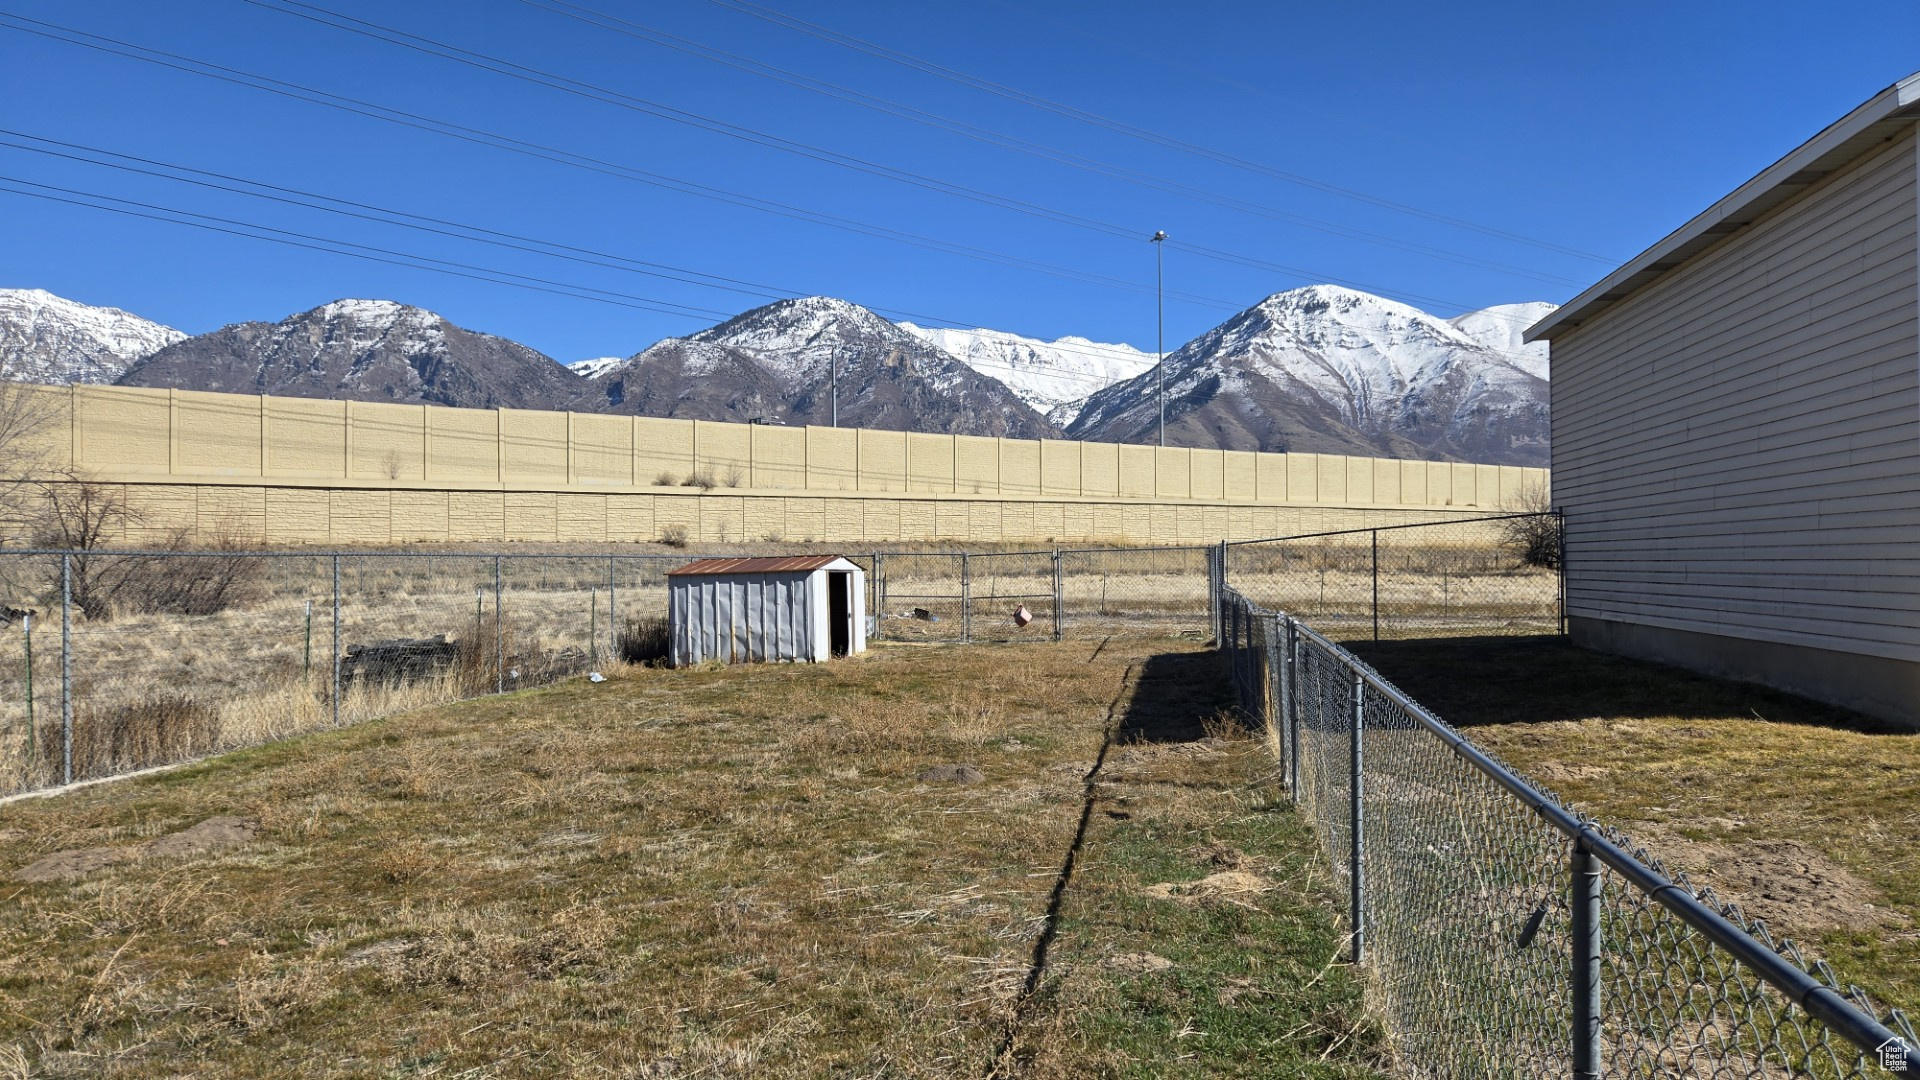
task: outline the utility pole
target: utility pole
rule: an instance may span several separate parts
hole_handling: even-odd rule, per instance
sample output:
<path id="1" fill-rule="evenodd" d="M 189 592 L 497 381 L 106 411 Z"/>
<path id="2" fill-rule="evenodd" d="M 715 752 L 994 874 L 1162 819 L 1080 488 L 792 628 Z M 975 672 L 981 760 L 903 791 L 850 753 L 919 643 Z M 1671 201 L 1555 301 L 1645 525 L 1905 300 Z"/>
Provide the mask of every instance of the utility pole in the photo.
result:
<path id="1" fill-rule="evenodd" d="M 838 367 L 837 350 L 830 354 L 831 402 L 831 426 L 837 429 L 838 382 L 837 381 Z"/>
<path id="2" fill-rule="evenodd" d="M 1164 300 L 1163 243 L 1168 237 L 1166 231 L 1157 231 L 1151 238 L 1156 254 L 1157 339 L 1156 344 L 1157 366 L 1159 373 L 1159 446 L 1166 447 L 1166 380 L 1164 346 Z"/>

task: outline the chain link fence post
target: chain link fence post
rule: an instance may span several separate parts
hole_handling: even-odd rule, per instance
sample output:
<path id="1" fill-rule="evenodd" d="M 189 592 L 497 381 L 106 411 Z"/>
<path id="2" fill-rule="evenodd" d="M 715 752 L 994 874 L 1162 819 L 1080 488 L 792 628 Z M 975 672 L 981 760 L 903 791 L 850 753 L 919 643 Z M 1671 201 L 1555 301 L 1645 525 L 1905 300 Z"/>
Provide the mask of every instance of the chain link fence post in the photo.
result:
<path id="1" fill-rule="evenodd" d="M 608 659 L 609 664 L 619 661 L 620 633 L 620 626 L 617 615 L 617 564 L 615 556 L 609 554 L 608 561 L 609 608 Z"/>
<path id="2" fill-rule="evenodd" d="M 341 723 L 341 666 L 342 662 L 341 645 L 341 601 L 342 597 L 340 555 L 336 553 L 331 556 L 331 586 L 332 592 L 331 615 L 331 719 L 333 727 L 338 728 Z"/>
<path id="3" fill-rule="evenodd" d="M 1552 511 L 1556 524 L 1557 544 L 1556 573 L 1558 580 L 1558 611 L 1560 636 L 1565 637 L 1568 633 L 1566 578 L 1567 554 L 1566 531 L 1564 513 L 1557 508 Z"/>
<path id="4" fill-rule="evenodd" d="M 874 618 L 872 639 L 877 641 L 884 639 L 886 626 L 885 622 L 887 605 L 886 586 L 885 552 L 874 552 L 873 557 L 873 576 Z"/>
<path id="5" fill-rule="evenodd" d="M 1574 1080 L 1598 1080 L 1602 1075 L 1602 934 L 1601 930 L 1602 884 L 1602 865 L 1583 840 L 1574 840 L 1570 862 L 1572 965 L 1572 1059 Z"/>
<path id="6" fill-rule="evenodd" d="M 63 785 L 73 782 L 73 713 L 72 690 L 72 558 L 71 553 L 63 553 L 61 565 L 62 609 L 61 682 Z"/>
<path id="7" fill-rule="evenodd" d="M 961 589 L 960 603 L 961 609 L 961 639 L 963 644 L 970 644 L 972 639 L 971 584 L 969 555 L 965 552 L 960 553 L 961 577 L 960 585 Z"/>
<path id="8" fill-rule="evenodd" d="M 1292 702 L 1286 721 L 1289 733 L 1289 747 L 1292 752 L 1287 764 L 1288 787 L 1297 805 L 1299 800 L 1301 744 L 1300 737 L 1300 718 L 1304 708 L 1302 701 L 1304 694 L 1301 686 L 1302 672 L 1301 654 L 1304 647 L 1304 641 L 1297 632 L 1295 621 L 1289 616 L 1287 623 L 1288 662 L 1291 672 Z"/>
<path id="9" fill-rule="evenodd" d="M 1064 598 L 1061 551 L 1056 547 L 1052 552 L 1051 568 L 1052 572 L 1053 612 L 1053 641 L 1058 642 L 1063 640 L 1064 628 Z"/>
<path id="10" fill-rule="evenodd" d="M 502 606 L 502 558 L 496 554 L 493 558 L 493 583 L 495 626 L 496 693 L 504 693 L 506 680 L 504 640 L 504 622 Z"/>
<path id="11" fill-rule="evenodd" d="M 1377 643 L 1380 639 L 1379 531 L 1375 530 L 1370 533 L 1371 543 L 1371 589 L 1372 639 Z"/>
<path id="12" fill-rule="evenodd" d="M 1285 788 L 1291 795 L 1290 770 L 1294 752 L 1288 741 L 1286 718 L 1291 714 L 1292 688 L 1290 665 L 1287 661 L 1287 616 L 1276 614 L 1271 617 L 1267 638 L 1267 659 L 1273 709 L 1267 718 L 1281 753 L 1281 771 Z"/>
<path id="13" fill-rule="evenodd" d="M 1363 742 L 1365 687 L 1364 677 L 1356 671 L 1352 683 L 1352 726 L 1350 744 L 1350 900 L 1352 943 L 1351 962 L 1356 965 L 1363 962 L 1365 930 L 1364 847 Z"/>

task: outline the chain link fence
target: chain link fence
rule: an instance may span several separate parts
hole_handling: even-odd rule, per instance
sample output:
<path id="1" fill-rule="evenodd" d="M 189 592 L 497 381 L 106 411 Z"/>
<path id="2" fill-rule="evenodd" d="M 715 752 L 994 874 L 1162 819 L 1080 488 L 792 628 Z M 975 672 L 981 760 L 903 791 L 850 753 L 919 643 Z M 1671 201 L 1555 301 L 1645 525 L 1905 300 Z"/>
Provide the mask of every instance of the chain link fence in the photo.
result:
<path id="1" fill-rule="evenodd" d="M 1414 1077 L 1862 1077 L 1920 1073 L 1920 1040 L 1898 1009 L 1881 1014 L 1858 988 L 1840 988 L 1831 971 L 1675 873 L 1625 837 L 1585 819 L 1476 747 L 1303 620 L 1271 610 L 1227 583 L 1217 589 L 1220 646 L 1241 707 L 1264 731 L 1287 788 L 1330 860 L 1345 903 L 1351 959 L 1367 965 L 1401 1059 Z"/>
<path id="2" fill-rule="evenodd" d="M 666 572 L 690 560 L 688 556 L 84 551 L 78 552 L 0 552 L 0 795 L 107 776 L 429 705 L 549 682 L 615 661 L 643 659 L 651 623 L 665 619 Z"/>
<path id="3" fill-rule="evenodd" d="M 1227 579 L 1237 591 L 1266 607 L 1295 613 L 1339 640 L 1562 633 L 1561 520 L 1557 513 L 1535 513 L 1313 534 L 1223 545 Z"/>

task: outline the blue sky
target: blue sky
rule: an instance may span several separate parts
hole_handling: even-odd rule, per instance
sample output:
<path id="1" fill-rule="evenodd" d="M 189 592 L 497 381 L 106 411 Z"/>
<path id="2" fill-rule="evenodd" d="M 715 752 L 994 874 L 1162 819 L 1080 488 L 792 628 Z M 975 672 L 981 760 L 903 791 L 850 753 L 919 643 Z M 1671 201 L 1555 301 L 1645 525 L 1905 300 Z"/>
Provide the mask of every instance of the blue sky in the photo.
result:
<path id="1" fill-rule="evenodd" d="M 467 266 L 461 273 L 545 281 L 551 293 L 263 242 L 0 191 L 0 287 L 38 287 L 200 332 L 240 319 L 274 320 L 342 296 L 390 298 L 430 308 L 467 327 L 512 337 L 564 361 L 623 354 L 793 292 L 838 295 L 900 318 L 1155 346 L 1153 230 L 1165 229 L 1168 349 L 1276 290 L 1340 280 L 1446 315 L 1502 302 L 1567 299 L 1860 102 L 1920 66 L 1920 9 L 1910 4 L 1185 4 L 1035 0 L 755 0 L 287 0 L 0 0 L 1 140 L 98 159 L 102 150 L 498 232 L 500 244 L 568 247 L 575 262 L 0 146 L 0 187 L 93 194 L 260 226 Z M 513 153 L 22 32 L 34 19 L 515 140 L 532 153 Z M 343 15 L 593 87 L 570 94 L 322 24 Z M 829 31 L 1208 151 L 1202 155 L 1078 119 L 827 40 Z M 976 129 L 959 134 L 716 63 L 704 47 Z M 642 273 L 630 260 L 735 280 L 734 292 Z M 677 109 L 735 129 L 731 136 L 647 114 Z M 711 188 L 717 200 L 659 186 Z M 800 154 L 749 141 L 786 139 Z"/>

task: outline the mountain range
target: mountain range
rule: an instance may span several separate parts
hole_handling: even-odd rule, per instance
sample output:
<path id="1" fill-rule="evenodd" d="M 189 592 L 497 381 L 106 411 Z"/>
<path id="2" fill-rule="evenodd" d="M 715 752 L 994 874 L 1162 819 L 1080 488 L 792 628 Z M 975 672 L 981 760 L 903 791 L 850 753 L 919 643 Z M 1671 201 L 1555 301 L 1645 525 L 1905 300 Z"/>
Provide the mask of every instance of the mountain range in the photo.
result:
<path id="1" fill-rule="evenodd" d="M 273 322 L 242 322 L 192 337 L 115 309 L 89 307 L 37 290 L 0 290 L 0 377 L 48 383 L 86 382 L 486 408 L 508 407 L 794 424 L 830 424 L 1016 437 L 1155 442 L 1159 439 L 1161 380 L 1150 353 L 1075 337 L 1047 341 L 988 329 L 956 330 L 895 323 L 847 301 L 815 296 L 770 303 L 689 336 L 663 340 L 625 358 L 605 357 L 564 365 L 520 343 L 456 326 L 432 312 L 386 300 L 340 300 Z M 1553 305 L 1507 304 L 1447 320 L 1350 288 L 1314 286 L 1273 295 L 1170 354 L 1164 367 L 1168 444 L 1327 452 L 1536 465 L 1548 461 L 1545 345 L 1523 345 L 1518 334 Z"/>

